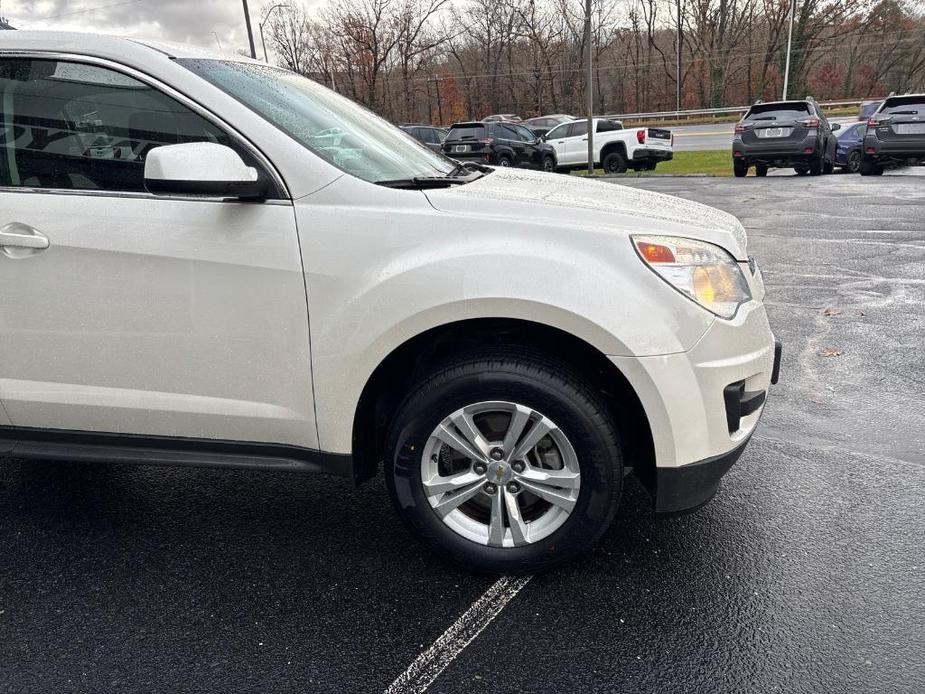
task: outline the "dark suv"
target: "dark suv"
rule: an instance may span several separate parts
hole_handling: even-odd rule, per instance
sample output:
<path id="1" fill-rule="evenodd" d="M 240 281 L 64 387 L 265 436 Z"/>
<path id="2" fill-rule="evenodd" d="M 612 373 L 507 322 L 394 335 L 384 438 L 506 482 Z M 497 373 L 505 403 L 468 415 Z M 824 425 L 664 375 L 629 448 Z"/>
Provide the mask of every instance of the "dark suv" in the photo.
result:
<path id="1" fill-rule="evenodd" d="M 863 176 L 882 174 L 885 167 L 910 165 L 925 165 L 925 94 L 889 96 L 869 118 L 863 148 L 860 172 Z"/>
<path id="2" fill-rule="evenodd" d="M 740 122 L 736 124 L 733 145 L 733 165 L 735 177 L 745 177 L 750 166 L 755 165 L 756 176 L 766 176 L 769 167 L 793 167 L 799 175 L 831 173 L 834 167 L 836 151 L 836 139 L 827 120 L 816 102 L 810 98 L 804 100 L 757 103 L 751 107 Z"/>
<path id="3" fill-rule="evenodd" d="M 540 140 L 531 130 L 517 123 L 507 122 L 462 122 L 452 126 L 443 143 L 442 150 L 445 155 L 461 161 L 476 161 L 494 166 L 529 168 L 550 171 L 555 171 L 557 165 L 556 154 L 552 146 Z"/>
<path id="4" fill-rule="evenodd" d="M 447 134 L 446 128 L 437 127 L 425 124 L 403 124 L 398 126 L 414 138 L 434 151 L 441 152 L 442 143 Z"/>

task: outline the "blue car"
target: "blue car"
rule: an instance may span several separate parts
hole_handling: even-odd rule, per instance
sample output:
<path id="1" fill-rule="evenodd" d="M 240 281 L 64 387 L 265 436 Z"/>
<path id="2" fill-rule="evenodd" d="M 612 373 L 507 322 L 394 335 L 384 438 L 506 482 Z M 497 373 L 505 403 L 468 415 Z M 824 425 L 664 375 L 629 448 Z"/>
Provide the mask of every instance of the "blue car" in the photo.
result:
<path id="1" fill-rule="evenodd" d="M 861 164 L 863 140 L 865 135 L 867 126 L 866 122 L 847 124 L 844 129 L 837 133 L 837 144 L 835 158 L 835 166 L 841 167 L 845 171 L 849 173 L 859 173 Z"/>

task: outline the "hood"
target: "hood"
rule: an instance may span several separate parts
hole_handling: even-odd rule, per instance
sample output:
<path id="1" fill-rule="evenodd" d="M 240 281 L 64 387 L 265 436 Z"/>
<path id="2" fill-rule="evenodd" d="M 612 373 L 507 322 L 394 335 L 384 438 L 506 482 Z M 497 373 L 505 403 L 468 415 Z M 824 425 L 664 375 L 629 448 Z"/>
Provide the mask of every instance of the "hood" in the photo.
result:
<path id="1" fill-rule="evenodd" d="M 574 176 L 553 174 L 517 169 L 498 168 L 493 172 L 471 183 L 450 188 L 425 191 L 435 209 L 447 212 L 497 218 L 537 219 L 545 223 L 557 223 L 571 227 L 589 225 L 624 233 L 666 234 L 700 239 L 723 247 L 739 261 L 747 260 L 747 240 L 743 226 L 733 215 L 705 205 L 672 196 Z"/>

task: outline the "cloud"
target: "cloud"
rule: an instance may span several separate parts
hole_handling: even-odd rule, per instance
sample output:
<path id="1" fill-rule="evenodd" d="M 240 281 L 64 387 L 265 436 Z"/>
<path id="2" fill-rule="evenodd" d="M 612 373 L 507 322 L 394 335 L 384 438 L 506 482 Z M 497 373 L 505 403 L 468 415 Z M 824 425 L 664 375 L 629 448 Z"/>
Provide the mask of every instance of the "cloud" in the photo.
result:
<path id="1" fill-rule="evenodd" d="M 213 48 L 217 47 L 216 33 L 225 51 L 246 50 L 248 45 L 241 0 L 0 0 L 0 15 L 7 16 L 16 28 L 95 32 L 139 37 L 178 42 Z M 259 0 L 249 0 L 255 42 L 259 54 L 260 48 L 258 22 L 264 8 L 270 5 Z M 306 3 L 309 7 L 321 4 L 316 0 Z"/>

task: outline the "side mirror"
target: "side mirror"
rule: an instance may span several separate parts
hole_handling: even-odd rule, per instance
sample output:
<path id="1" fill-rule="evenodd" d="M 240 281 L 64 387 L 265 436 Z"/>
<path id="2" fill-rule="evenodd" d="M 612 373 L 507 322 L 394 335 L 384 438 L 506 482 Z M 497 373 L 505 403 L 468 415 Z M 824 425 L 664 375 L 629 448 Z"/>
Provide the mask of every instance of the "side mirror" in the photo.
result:
<path id="1" fill-rule="evenodd" d="M 251 199 L 261 199 L 266 196 L 268 182 L 261 177 L 255 168 L 247 166 L 238 154 L 229 147 L 215 143 L 199 142 L 160 146 L 149 151 L 145 161 L 144 180 L 146 190 L 155 195 L 183 195 Z"/>
<path id="2" fill-rule="evenodd" d="M 841 129 L 841 124 L 837 123 L 835 123 L 831 125 L 831 129 L 833 132 Z"/>

